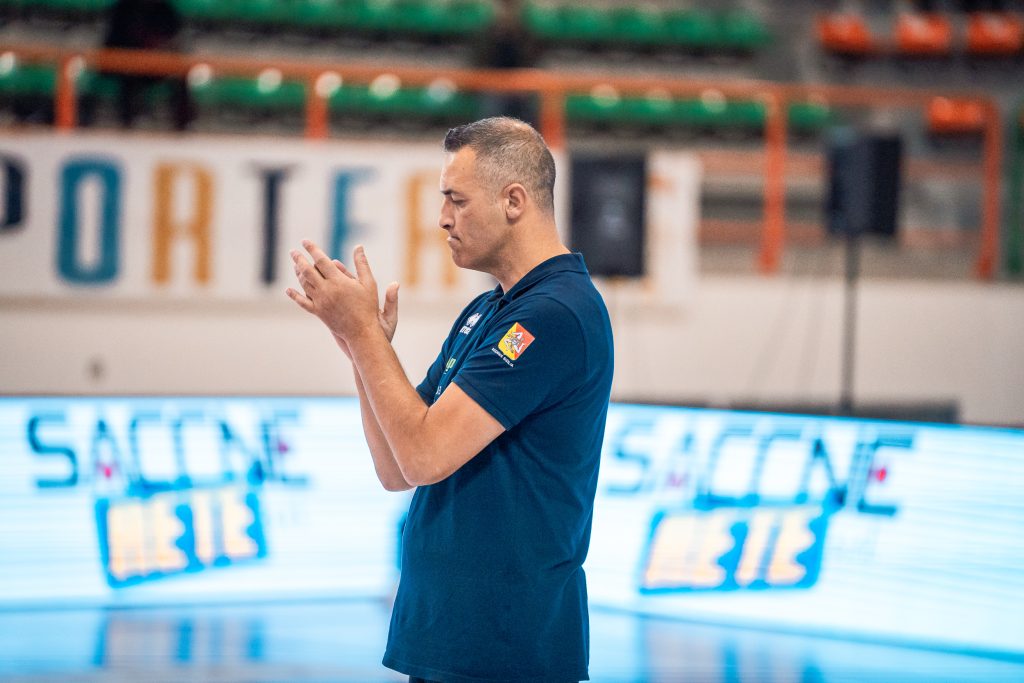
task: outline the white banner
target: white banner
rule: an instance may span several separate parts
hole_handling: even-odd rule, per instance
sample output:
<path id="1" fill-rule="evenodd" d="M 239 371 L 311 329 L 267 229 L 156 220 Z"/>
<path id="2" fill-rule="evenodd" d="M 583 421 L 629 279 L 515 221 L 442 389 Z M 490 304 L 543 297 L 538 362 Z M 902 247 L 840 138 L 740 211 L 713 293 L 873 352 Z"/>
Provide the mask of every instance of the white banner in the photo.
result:
<path id="1" fill-rule="evenodd" d="M 0 137 L 0 298 L 50 298 L 85 297 L 113 300 L 261 300 L 281 297 L 281 290 L 293 281 L 289 252 L 304 238 L 313 239 L 333 256 L 347 261 L 354 244 L 365 244 L 379 282 L 400 281 L 407 296 L 467 300 L 493 284 L 486 275 L 455 269 L 437 220 L 440 204 L 438 177 L 443 159 L 439 144 L 341 141 L 317 142 L 278 139 L 29 134 Z M 680 301 L 692 288 L 696 260 L 693 251 L 697 210 L 698 167 L 691 155 L 657 153 L 650 156 L 646 279 L 616 286 L 643 301 Z M 558 215 L 565 231 L 566 164 L 559 160 Z"/>

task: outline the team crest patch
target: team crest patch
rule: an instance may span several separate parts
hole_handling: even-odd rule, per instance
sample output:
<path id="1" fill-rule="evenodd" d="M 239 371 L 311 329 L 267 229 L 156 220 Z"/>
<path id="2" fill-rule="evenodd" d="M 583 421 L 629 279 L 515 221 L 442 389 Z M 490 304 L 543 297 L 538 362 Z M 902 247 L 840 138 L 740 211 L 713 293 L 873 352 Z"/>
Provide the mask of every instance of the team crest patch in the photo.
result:
<path id="1" fill-rule="evenodd" d="M 515 323 L 508 331 L 498 344 L 499 350 L 507 357 L 512 360 L 517 360 L 534 340 L 534 336 L 518 323 Z"/>

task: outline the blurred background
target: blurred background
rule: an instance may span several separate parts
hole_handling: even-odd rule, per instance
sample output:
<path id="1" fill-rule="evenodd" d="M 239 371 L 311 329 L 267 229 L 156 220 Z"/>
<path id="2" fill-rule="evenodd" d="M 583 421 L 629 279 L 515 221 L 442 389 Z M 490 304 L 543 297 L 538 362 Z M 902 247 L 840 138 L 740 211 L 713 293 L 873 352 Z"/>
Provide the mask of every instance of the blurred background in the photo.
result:
<path id="1" fill-rule="evenodd" d="M 437 219 L 441 140 L 449 126 L 500 113 L 536 124 L 557 156 L 557 221 L 567 243 L 583 253 L 611 312 L 616 342 L 616 372 L 588 570 L 593 611 L 593 680 L 1021 680 L 1024 667 L 1024 2 L 679 0 L 0 0 L 0 670 L 4 680 L 400 680 L 379 666 L 397 567 L 396 543 L 408 498 L 379 492 L 361 437 L 350 369 L 327 334 L 283 295 L 292 280 L 288 251 L 309 237 L 342 260 L 364 243 L 379 282 L 402 283 L 397 351 L 410 377 L 418 382 L 464 303 L 494 282 L 453 268 Z"/>

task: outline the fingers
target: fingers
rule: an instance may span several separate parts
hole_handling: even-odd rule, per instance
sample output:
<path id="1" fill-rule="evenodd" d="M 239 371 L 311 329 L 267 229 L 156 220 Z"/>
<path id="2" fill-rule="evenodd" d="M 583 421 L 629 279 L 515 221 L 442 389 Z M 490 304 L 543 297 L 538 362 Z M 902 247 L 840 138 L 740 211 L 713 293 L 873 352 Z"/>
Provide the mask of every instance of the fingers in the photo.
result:
<path id="1" fill-rule="evenodd" d="M 385 291 L 384 304 L 382 313 L 385 318 L 389 320 L 397 318 L 399 282 L 391 282 Z"/>
<path id="2" fill-rule="evenodd" d="M 319 282 L 322 281 L 322 277 L 318 272 L 299 251 L 294 250 L 290 252 L 293 261 L 295 275 L 306 295 L 309 296 L 316 291 Z"/>
<path id="3" fill-rule="evenodd" d="M 314 307 L 311 299 L 291 288 L 287 288 L 286 293 L 290 298 L 304 310 L 310 313 L 314 313 Z"/>
<path id="4" fill-rule="evenodd" d="M 356 279 L 356 276 L 348 270 L 340 260 L 335 259 L 333 262 L 336 267 L 345 275 L 353 279 Z"/>
<path id="5" fill-rule="evenodd" d="M 353 251 L 353 261 L 355 266 L 357 278 L 364 286 L 371 287 L 376 292 L 376 284 L 365 253 L 363 245 L 357 245 Z"/>
<path id="6" fill-rule="evenodd" d="M 343 276 L 357 280 L 367 289 L 376 294 L 377 288 L 363 245 L 357 245 L 353 252 L 354 273 L 339 260 L 330 258 L 311 240 L 306 239 L 301 243 L 313 260 L 313 265 L 298 249 L 291 252 L 297 277 L 308 299 L 312 299 L 314 293 L 318 292 L 324 280 Z M 386 295 L 385 308 L 392 315 L 397 315 L 397 283 L 394 283 L 394 290 L 390 295 Z M 391 296 L 389 304 L 387 296 Z"/>
<path id="7" fill-rule="evenodd" d="M 398 297 L 399 283 L 393 282 L 388 285 L 385 294 L 384 306 L 379 316 L 381 324 L 386 336 L 389 341 L 393 340 L 397 326 L 398 320 Z"/>
<path id="8" fill-rule="evenodd" d="M 330 278 L 338 275 L 338 270 L 334 261 L 330 258 L 312 241 L 307 239 L 302 241 L 302 244 L 313 260 L 314 268 L 325 278 Z"/>

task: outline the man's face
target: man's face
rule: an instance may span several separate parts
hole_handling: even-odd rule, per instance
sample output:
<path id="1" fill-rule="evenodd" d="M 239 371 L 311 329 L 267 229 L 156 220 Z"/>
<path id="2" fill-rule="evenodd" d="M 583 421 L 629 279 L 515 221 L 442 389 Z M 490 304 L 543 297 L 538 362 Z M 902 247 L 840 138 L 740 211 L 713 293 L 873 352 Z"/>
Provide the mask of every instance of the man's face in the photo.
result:
<path id="1" fill-rule="evenodd" d="M 453 262 L 459 267 L 493 273 L 493 266 L 498 262 L 500 252 L 507 236 L 507 222 L 499 194 L 481 182 L 476 172 L 476 152 L 468 146 L 456 152 L 447 154 L 440 178 L 440 190 L 443 196 L 443 202 L 439 218 L 439 226 L 449 233 L 447 241 L 452 253 Z"/>

